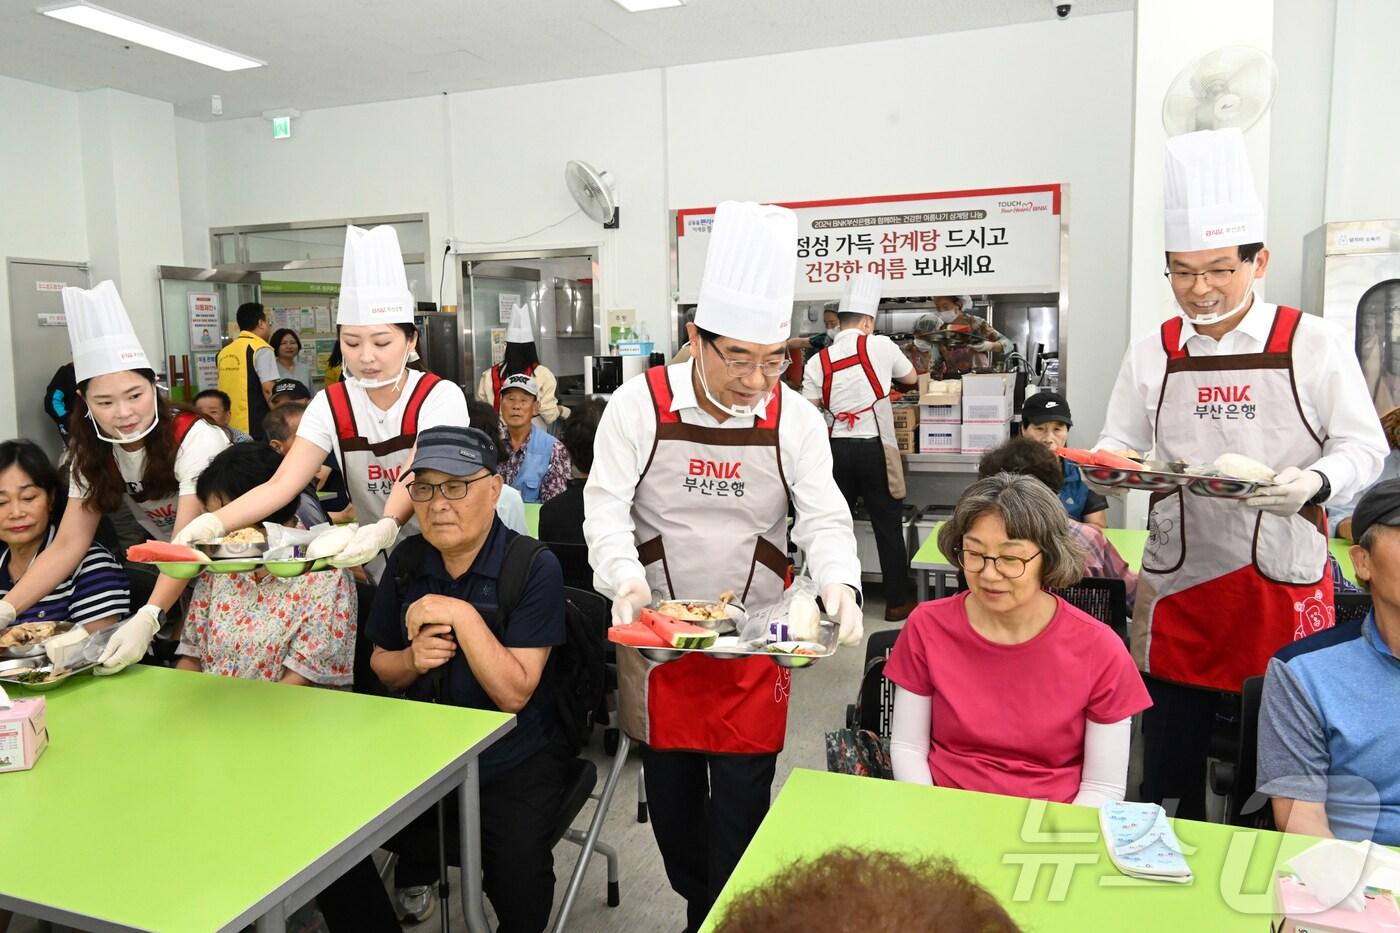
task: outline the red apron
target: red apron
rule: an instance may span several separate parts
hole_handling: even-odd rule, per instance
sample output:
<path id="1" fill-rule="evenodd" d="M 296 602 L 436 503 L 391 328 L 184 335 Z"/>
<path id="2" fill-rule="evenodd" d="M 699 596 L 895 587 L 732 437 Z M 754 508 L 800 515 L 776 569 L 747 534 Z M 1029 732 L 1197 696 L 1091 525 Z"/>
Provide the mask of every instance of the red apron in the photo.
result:
<path id="1" fill-rule="evenodd" d="M 821 408 L 830 415 L 829 434 L 836 438 L 842 435 L 836 430 L 842 425 L 847 432 L 855 428 L 860 415 L 870 411 L 874 418 L 885 461 L 887 486 L 892 498 L 902 499 L 906 492 L 903 470 L 903 462 L 894 428 L 892 405 L 887 392 L 876 374 L 867 350 L 867 336 L 862 334 L 857 340 L 855 353 L 838 361 L 832 361 L 829 347 L 821 350 L 819 356 L 822 373 Z M 833 412 L 830 407 L 832 384 L 836 374 L 857 366 L 861 368 L 873 394 L 873 401 L 868 407 L 849 412 Z"/>
<path id="2" fill-rule="evenodd" d="M 1236 693 L 1246 678 L 1263 673 L 1270 657 L 1282 646 L 1333 624 L 1333 600 L 1322 509 L 1309 505 L 1298 515 L 1282 516 L 1244 507 L 1240 501 L 1199 496 L 1181 489 L 1153 497 L 1133 625 L 1133 652 L 1141 669 L 1159 679 Z M 1279 307 L 1263 353 L 1191 357 L 1179 344 L 1183 321 L 1178 317 L 1164 324 L 1161 331 L 1167 366 L 1157 410 L 1155 444 L 1158 459 L 1209 463 L 1224 452 L 1243 454 L 1280 470 L 1290 466 L 1305 468 L 1321 456 L 1324 437 L 1302 417 L 1292 366 L 1293 340 L 1301 314 L 1297 309 Z"/>
<path id="3" fill-rule="evenodd" d="M 763 416 L 749 428 L 708 427 L 684 423 L 674 411 L 667 367 L 654 367 L 646 373 L 657 417 L 655 446 L 636 488 L 632 513 L 637 550 L 655 599 L 714 598 L 727 589 L 735 592 L 743 605 L 754 609 L 778 602 L 787 582 L 786 526 L 788 495 L 777 442 L 783 388 L 776 386 Z M 656 749 L 728 754 L 766 754 L 783 749 L 791 674 L 767 658 L 721 659 L 692 655 L 661 664 L 646 661 L 637 649 L 618 646 L 620 720 L 626 733 Z M 690 364 L 673 367 L 689 379 Z"/>

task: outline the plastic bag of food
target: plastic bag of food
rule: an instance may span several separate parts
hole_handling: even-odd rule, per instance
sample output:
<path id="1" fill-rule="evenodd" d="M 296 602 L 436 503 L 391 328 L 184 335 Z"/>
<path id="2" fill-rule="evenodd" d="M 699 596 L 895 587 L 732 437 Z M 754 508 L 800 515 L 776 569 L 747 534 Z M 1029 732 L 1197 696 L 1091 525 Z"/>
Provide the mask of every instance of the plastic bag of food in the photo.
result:
<path id="1" fill-rule="evenodd" d="M 349 544 L 358 528 L 357 524 L 351 523 L 344 525 L 319 525 L 309 531 L 315 533 L 314 539 L 307 548 L 306 557 L 313 560 L 332 557 L 344 550 Z"/>
<path id="2" fill-rule="evenodd" d="M 264 523 L 267 547 L 264 556 L 265 560 L 277 561 L 296 559 L 296 548 L 308 548 L 317 537 L 317 530 L 294 528 L 272 523 Z M 324 525 L 318 527 L 325 529 L 331 526 Z"/>
<path id="3" fill-rule="evenodd" d="M 740 620 L 739 642 L 800 641 L 820 641 L 821 618 L 817 600 L 818 588 L 814 581 L 806 577 L 797 577 L 777 603 L 749 612 L 745 619 Z"/>

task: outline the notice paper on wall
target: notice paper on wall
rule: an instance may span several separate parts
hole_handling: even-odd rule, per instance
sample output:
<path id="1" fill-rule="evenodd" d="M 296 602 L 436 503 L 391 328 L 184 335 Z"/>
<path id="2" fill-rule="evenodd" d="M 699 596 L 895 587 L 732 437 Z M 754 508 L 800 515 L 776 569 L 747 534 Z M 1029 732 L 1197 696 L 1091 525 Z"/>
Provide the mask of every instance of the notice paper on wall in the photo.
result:
<path id="1" fill-rule="evenodd" d="M 315 331 L 318 333 L 332 333 L 334 329 L 331 322 L 330 308 L 317 308 L 314 313 L 315 321 Z"/>
<path id="2" fill-rule="evenodd" d="M 521 295 L 517 293 L 507 293 L 503 292 L 498 294 L 498 301 L 499 323 L 504 324 L 509 324 L 511 311 L 516 304 L 521 304 Z"/>
<path id="3" fill-rule="evenodd" d="M 218 293 L 190 292 L 187 295 L 191 348 L 195 350 L 212 349 L 216 350 L 221 346 L 220 315 L 220 302 Z"/>
<path id="4" fill-rule="evenodd" d="M 196 385 L 201 391 L 207 389 L 218 388 L 219 374 L 217 358 L 217 352 L 196 352 L 194 356 Z"/>
<path id="5" fill-rule="evenodd" d="M 336 339 L 316 339 L 315 344 L 315 365 L 314 374 L 323 377 L 328 366 L 330 357 L 336 344 Z"/>
<path id="6" fill-rule="evenodd" d="M 490 332 L 491 338 L 491 346 L 492 364 L 495 365 L 502 363 L 504 356 L 507 330 L 504 328 L 492 328 Z"/>

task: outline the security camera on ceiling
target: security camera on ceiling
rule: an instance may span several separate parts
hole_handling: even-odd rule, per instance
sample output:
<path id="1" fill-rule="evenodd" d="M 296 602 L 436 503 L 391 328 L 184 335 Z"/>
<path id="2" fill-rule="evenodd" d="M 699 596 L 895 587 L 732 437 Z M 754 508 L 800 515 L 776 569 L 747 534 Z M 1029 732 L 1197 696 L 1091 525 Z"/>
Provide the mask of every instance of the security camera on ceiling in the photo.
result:
<path id="1" fill-rule="evenodd" d="M 1057 17 L 1062 20 L 1067 19 L 1071 12 L 1073 4 L 1070 0 L 1052 0 Z"/>

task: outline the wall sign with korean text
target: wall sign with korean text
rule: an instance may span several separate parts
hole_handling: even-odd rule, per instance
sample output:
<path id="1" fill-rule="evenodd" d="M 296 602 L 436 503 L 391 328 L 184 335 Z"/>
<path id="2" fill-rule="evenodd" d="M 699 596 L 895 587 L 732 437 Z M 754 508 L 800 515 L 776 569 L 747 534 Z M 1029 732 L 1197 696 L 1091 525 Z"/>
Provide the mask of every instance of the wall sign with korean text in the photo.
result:
<path id="1" fill-rule="evenodd" d="M 821 300 L 839 298 L 847 278 L 862 271 L 881 276 L 886 296 L 921 296 L 970 293 L 1058 292 L 1061 278 L 1061 185 L 1054 184 L 1003 188 L 785 203 L 798 217 L 796 300 Z M 697 300 L 714 212 L 714 207 L 677 210 L 678 301 L 691 304 Z"/>

